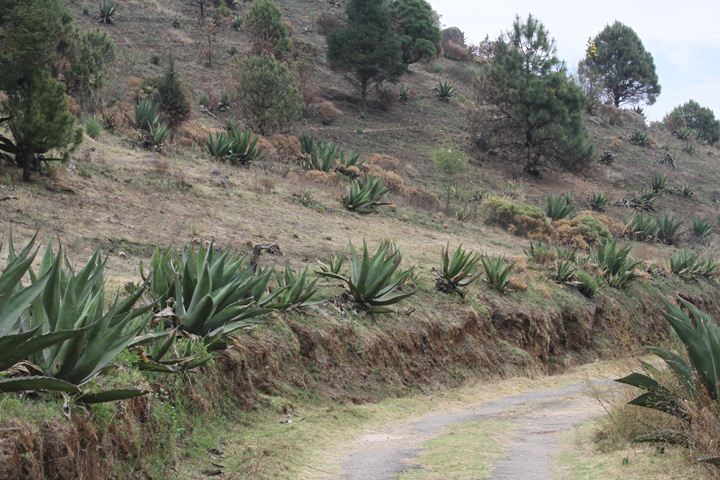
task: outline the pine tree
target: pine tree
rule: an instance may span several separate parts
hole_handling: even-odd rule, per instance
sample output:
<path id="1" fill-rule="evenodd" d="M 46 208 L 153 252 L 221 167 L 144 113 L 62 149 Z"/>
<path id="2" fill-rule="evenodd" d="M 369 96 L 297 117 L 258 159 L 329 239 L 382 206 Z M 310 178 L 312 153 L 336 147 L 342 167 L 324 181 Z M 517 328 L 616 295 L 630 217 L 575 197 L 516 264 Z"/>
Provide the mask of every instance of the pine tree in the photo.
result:
<path id="1" fill-rule="evenodd" d="M 524 23 L 518 16 L 512 30 L 497 40 L 492 61 L 483 70 L 474 87 L 474 107 L 470 113 L 470 120 L 480 143 L 486 146 L 516 149 L 523 154 L 525 172 L 537 174 L 543 161 L 554 161 L 567 168 L 576 167 L 588 159 L 592 150 L 588 143 L 587 131 L 583 121 L 585 99 L 580 89 L 569 79 L 562 63 L 557 57 L 554 44 L 543 24 L 530 15 Z"/>
<path id="2" fill-rule="evenodd" d="M 239 71 L 237 92 L 238 102 L 253 127 L 263 134 L 286 129 L 302 115 L 302 100 L 298 91 L 294 77 L 286 65 L 268 54 L 264 53 L 244 59 Z"/>
<path id="3" fill-rule="evenodd" d="M 633 29 L 619 22 L 606 26 L 592 41 L 593 48 L 583 61 L 582 67 L 589 69 L 601 80 L 606 97 L 617 107 L 623 104 L 636 104 L 644 101 L 650 105 L 654 104 L 661 91 L 652 55 L 645 49 L 643 43 Z"/>
<path id="4" fill-rule="evenodd" d="M 441 33 L 436 20 L 436 15 L 426 0 L 394 0 L 390 5 L 393 22 L 401 41 L 403 53 L 403 61 L 408 65 L 422 60 L 434 58 L 438 52 L 438 48 L 441 38 Z"/>
<path id="5" fill-rule="evenodd" d="M 363 112 L 366 108 L 369 88 L 374 85 L 378 86 L 385 81 L 394 81 L 405 71 L 400 40 L 393 29 L 389 11 L 384 0 L 349 0 L 346 8 L 347 18 L 346 25 L 333 30 L 327 37 L 328 50 L 327 55 L 331 67 L 338 71 L 345 72 L 350 80 L 360 92 Z"/>
<path id="6" fill-rule="evenodd" d="M 64 150 L 65 155 L 79 143 L 81 137 L 74 125 L 75 119 L 69 110 L 64 85 L 52 77 L 57 60 L 68 52 L 74 39 L 75 32 L 72 19 L 62 0 L 7 0 L 0 5 L 0 72 L 0 89 L 6 94 L 0 108 L 7 120 L 13 139 L 0 138 L 0 145 L 4 153 L 2 157 L 23 169 L 23 180 L 29 180 L 31 170 L 38 167 L 39 160 L 52 150 Z"/>
<path id="7" fill-rule="evenodd" d="M 186 120 L 190 113 L 190 104 L 185 91 L 175 68 L 174 60 L 170 58 L 169 64 L 164 75 L 156 81 L 157 93 L 156 98 L 156 102 L 167 121 L 170 126 L 176 126 Z"/>
<path id="8" fill-rule="evenodd" d="M 252 36 L 252 40 L 257 50 L 273 54 L 273 55 L 280 59 L 291 51 L 291 44 L 288 29 L 282 19 L 282 14 L 272 0 L 254 0 L 245 20 L 245 25 Z"/>

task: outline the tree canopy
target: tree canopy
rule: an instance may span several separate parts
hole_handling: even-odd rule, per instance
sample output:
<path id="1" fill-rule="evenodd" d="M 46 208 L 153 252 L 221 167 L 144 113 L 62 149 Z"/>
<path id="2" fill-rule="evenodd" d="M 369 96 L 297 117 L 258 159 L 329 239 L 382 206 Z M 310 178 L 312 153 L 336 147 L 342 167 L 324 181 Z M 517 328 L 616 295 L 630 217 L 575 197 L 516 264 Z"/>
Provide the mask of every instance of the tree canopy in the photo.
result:
<path id="1" fill-rule="evenodd" d="M 661 91 L 653 57 L 645 48 L 641 40 L 633 29 L 619 22 L 606 26 L 592 41 L 581 68 L 590 69 L 602 84 L 605 95 L 616 107 L 626 104 L 635 104 L 643 102 L 651 105 L 655 102 Z"/>
<path id="2" fill-rule="evenodd" d="M 690 100 L 682 105 L 674 108 L 670 114 L 665 118 L 665 123 L 675 132 L 682 128 L 689 128 L 700 141 L 711 145 L 720 141 L 720 122 L 715 117 L 714 113 L 710 108 L 704 107 L 694 100 Z"/>
<path id="3" fill-rule="evenodd" d="M 346 9 L 347 21 L 345 26 L 334 29 L 327 37 L 328 50 L 327 55 L 331 67 L 346 74 L 348 79 L 358 88 L 362 99 L 363 111 L 366 107 L 368 90 L 372 85 L 379 85 L 385 81 L 394 81 L 405 71 L 401 43 L 393 28 L 390 13 L 385 0 L 349 0 Z"/>
<path id="4" fill-rule="evenodd" d="M 390 5 L 392 19 L 401 42 L 404 62 L 408 65 L 422 60 L 434 58 L 438 52 L 438 48 L 441 38 L 441 33 L 437 23 L 437 17 L 429 3 L 424 0 L 394 0 Z"/>
<path id="5" fill-rule="evenodd" d="M 568 77 L 563 64 L 557 57 L 554 43 L 543 24 L 531 15 L 524 21 L 517 17 L 511 30 L 497 40 L 491 62 L 483 68 L 474 86 L 474 105 L 470 112 L 471 127 L 477 137 L 476 142 L 489 148 L 508 148 L 522 152 L 525 172 L 537 174 L 543 161 L 554 161 L 564 167 L 573 168 L 586 161 L 592 150 L 588 142 L 587 131 L 583 121 L 584 96 L 577 85 Z"/>

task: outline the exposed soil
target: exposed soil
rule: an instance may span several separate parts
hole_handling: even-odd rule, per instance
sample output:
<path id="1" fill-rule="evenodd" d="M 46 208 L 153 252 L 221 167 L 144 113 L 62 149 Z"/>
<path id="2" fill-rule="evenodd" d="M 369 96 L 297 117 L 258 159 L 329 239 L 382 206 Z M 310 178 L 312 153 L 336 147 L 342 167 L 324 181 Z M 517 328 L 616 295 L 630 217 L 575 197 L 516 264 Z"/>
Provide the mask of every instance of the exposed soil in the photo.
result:
<path id="1" fill-rule="evenodd" d="M 428 439 L 443 433 L 443 429 L 454 424 L 496 419 L 510 420 L 515 430 L 510 441 L 506 456 L 495 464 L 492 480 L 549 480 L 554 459 L 559 452 L 561 435 L 583 422 L 603 413 L 601 406 L 585 394 L 590 384 L 581 383 L 554 390 L 540 391 L 513 396 L 481 404 L 466 410 L 449 414 L 435 414 L 407 423 L 390 427 L 383 431 L 366 434 L 353 442 L 350 452 L 343 462 L 342 480 L 372 480 L 391 479 L 408 469 L 414 468 L 413 459 L 421 452 L 421 444 Z M 607 381 L 597 381 L 596 385 L 604 385 Z"/>

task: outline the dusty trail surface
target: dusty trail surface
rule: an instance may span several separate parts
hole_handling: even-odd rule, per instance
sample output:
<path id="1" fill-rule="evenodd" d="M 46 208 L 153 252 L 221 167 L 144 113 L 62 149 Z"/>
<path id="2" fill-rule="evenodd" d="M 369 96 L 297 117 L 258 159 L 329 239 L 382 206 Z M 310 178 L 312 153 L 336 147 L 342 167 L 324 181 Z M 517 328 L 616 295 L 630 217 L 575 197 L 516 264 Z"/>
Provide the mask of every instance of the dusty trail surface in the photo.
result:
<path id="1" fill-rule="evenodd" d="M 445 414 L 434 414 L 402 424 L 390 426 L 382 431 L 365 434 L 353 442 L 349 452 L 342 462 L 342 474 L 337 480 L 372 480 L 393 479 L 403 473 L 419 467 L 413 461 L 422 452 L 422 445 L 425 441 L 443 434 L 446 428 L 457 424 L 490 420 L 502 420 L 510 425 L 505 453 L 493 466 L 491 480 L 549 480 L 555 459 L 562 449 L 560 440 L 562 435 L 582 423 L 603 413 L 599 403 L 587 395 L 591 388 L 608 388 L 610 380 L 600 380 L 592 382 L 577 383 L 558 389 L 531 392 L 482 403 L 462 411 Z"/>

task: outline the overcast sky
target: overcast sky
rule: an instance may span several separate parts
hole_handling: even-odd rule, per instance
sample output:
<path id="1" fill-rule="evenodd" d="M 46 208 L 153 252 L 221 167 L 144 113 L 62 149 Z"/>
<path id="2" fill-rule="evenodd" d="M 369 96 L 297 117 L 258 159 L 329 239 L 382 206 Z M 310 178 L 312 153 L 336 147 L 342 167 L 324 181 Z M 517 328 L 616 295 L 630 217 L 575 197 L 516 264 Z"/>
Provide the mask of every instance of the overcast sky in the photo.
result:
<path id="1" fill-rule="evenodd" d="M 645 109 L 649 119 L 658 121 L 675 106 L 692 98 L 714 110 L 716 117 L 720 116 L 720 30 L 718 23 L 720 16 L 720 0 L 688 0 L 670 2 L 666 0 L 607 0 L 600 2 L 579 2 L 575 0 L 499 0 L 493 1 L 469 0 L 428 0 L 441 16 L 442 25 L 462 28 L 469 42 L 476 43 L 488 35 L 493 39 L 511 26 L 516 13 L 524 17 L 530 12 L 542 21 L 556 41 L 559 54 L 573 71 L 584 54 L 587 39 L 596 34 L 606 25 L 618 20 L 630 26 L 638 33 L 646 48 L 653 54 L 662 90 L 656 104 Z"/>

